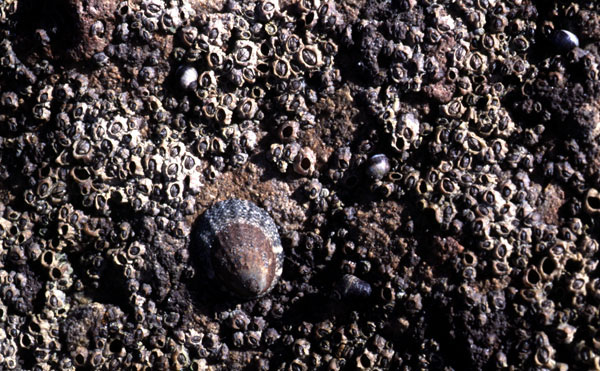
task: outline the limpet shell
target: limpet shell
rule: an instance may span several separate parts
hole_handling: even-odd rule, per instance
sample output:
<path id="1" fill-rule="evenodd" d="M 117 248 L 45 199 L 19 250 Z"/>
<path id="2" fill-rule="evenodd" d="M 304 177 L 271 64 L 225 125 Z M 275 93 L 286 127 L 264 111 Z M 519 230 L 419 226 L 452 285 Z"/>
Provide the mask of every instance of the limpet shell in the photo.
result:
<path id="1" fill-rule="evenodd" d="M 282 273 L 284 254 L 276 224 L 266 211 L 249 201 L 236 199 L 229 199 L 215 204 L 204 213 L 198 221 L 198 228 L 197 237 L 199 253 L 204 270 L 208 279 L 218 281 L 223 287 L 236 296 L 244 298 L 255 298 L 265 295 L 274 287 Z"/>

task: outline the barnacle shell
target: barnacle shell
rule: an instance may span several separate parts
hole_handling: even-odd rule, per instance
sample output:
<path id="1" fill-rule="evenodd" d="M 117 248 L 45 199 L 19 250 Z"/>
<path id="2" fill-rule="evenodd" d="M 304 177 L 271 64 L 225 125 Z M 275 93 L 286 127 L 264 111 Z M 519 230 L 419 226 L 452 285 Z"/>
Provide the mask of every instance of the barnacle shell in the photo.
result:
<path id="1" fill-rule="evenodd" d="M 197 246 L 199 256 L 209 279 L 216 279 L 224 286 L 235 295 L 244 298 L 253 298 L 263 296 L 273 288 L 282 273 L 284 255 L 276 225 L 270 216 L 265 211 L 249 201 L 234 199 L 229 199 L 215 204 L 198 219 Z"/>

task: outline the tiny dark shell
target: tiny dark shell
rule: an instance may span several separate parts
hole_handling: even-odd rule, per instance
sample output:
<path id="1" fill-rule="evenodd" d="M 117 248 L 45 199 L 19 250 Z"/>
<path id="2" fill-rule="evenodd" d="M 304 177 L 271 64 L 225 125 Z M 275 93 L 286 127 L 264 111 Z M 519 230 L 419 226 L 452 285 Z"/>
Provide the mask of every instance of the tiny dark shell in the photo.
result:
<path id="1" fill-rule="evenodd" d="M 366 173 L 370 178 L 375 179 L 381 179 L 389 172 L 391 167 L 389 160 L 387 156 L 383 154 L 376 154 L 369 158 L 367 165 Z"/>
<path id="2" fill-rule="evenodd" d="M 198 76 L 198 72 L 194 67 L 182 65 L 177 69 L 176 73 L 177 77 L 177 81 L 180 88 L 186 90 L 190 89 L 191 90 L 195 89 L 197 85 Z"/>
<path id="3" fill-rule="evenodd" d="M 244 298 L 256 298 L 264 295 L 272 289 L 281 275 L 284 255 L 277 228 L 273 220 L 265 211 L 249 201 L 234 199 L 230 199 L 215 204 L 202 215 L 198 224 L 199 228 L 197 235 L 199 254 L 207 276 L 211 280 L 216 279 L 226 288 L 235 295 Z"/>
<path id="4" fill-rule="evenodd" d="M 579 46 L 579 40 L 577 36 L 571 32 L 566 30 L 559 30 L 554 32 L 551 38 L 553 45 L 561 52 L 567 52 Z"/>
<path id="5" fill-rule="evenodd" d="M 365 298 L 370 296 L 372 292 L 372 289 L 369 283 L 355 276 L 350 274 L 345 274 L 342 278 L 338 284 L 336 289 L 338 294 L 342 298 Z"/>

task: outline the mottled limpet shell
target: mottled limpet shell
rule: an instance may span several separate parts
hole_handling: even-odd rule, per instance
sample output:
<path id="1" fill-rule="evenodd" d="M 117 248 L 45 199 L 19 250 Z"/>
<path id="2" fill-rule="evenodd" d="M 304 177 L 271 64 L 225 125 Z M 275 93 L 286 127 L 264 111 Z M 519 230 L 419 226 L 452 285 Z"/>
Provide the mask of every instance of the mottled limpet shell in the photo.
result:
<path id="1" fill-rule="evenodd" d="M 234 295 L 245 298 L 255 298 L 265 295 L 274 287 L 282 272 L 284 254 L 276 224 L 266 211 L 260 208 L 250 201 L 235 199 L 231 199 L 216 203 L 199 218 L 197 237 L 199 253 L 206 274 L 210 280 L 216 280 Z"/>

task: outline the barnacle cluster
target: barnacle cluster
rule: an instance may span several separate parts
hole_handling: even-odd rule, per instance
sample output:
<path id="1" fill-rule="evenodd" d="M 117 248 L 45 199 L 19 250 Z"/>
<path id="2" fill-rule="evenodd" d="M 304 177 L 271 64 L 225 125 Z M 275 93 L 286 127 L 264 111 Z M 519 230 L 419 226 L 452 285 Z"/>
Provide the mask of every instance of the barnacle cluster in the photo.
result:
<path id="1" fill-rule="evenodd" d="M 600 271 L 598 265 L 600 198 L 600 89 L 599 74 L 600 10 L 594 1 L 474 0 L 368 0 L 337 2 L 329 0 L 192 2 L 184 0 L 62 1 L 3 0 L 0 9 L 0 369 L 287 369 L 379 369 L 600 368 Z M 224 284 L 231 296 L 212 291 L 212 276 L 245 277 L 242 271 L 214 272 L 215 235 L 223 232 L 228 262 L 257 251 L 273 258 L 264 266 L 270 278 L 257 288 Z"/>

